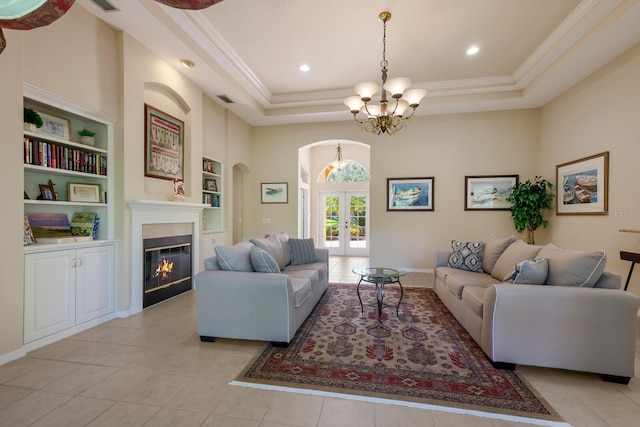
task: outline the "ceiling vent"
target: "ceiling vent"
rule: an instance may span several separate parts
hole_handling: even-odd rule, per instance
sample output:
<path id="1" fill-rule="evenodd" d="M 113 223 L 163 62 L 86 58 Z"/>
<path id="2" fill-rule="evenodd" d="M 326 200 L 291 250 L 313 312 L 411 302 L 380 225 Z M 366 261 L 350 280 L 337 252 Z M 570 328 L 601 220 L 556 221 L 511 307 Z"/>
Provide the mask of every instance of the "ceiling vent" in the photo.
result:
<path id="1" fill-rule="evenodd" d="M 95 4 L 101 8 L 106 12 L 110 12 L 119 11 L 119 9 L 108 1 L 109 0 L 92 0 Z"/>
<path id="2" fill-rule="evenodd" d="M 216 96 L 224 102 L 228 104 L 234 103 L 234 101 L 230 99 L 230 98 L 225 95 L 218 95 Z"/>

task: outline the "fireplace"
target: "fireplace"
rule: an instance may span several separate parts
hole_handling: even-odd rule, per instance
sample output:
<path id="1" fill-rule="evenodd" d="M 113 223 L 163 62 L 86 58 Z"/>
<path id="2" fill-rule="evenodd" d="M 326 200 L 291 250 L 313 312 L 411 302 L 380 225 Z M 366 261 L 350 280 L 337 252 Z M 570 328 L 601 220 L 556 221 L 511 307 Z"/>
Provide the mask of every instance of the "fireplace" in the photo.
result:
<path id="1" fill-rule="evenodd" d="M 144 259 L 143 308 L 147 307 L 192 289 L 192 249 L 192 235 L 175 236 L 143 239 L 143 245 Z"/>

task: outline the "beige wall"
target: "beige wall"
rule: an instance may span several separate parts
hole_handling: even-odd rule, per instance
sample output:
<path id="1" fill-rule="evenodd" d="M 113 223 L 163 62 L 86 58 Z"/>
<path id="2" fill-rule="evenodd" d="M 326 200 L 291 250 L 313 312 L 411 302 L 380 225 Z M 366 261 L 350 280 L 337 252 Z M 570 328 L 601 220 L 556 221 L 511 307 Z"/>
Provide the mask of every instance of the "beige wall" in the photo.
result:
<path id="1" fill-rule="evenodd" d="M 614 271 L 622 275 L 624 284 L 630 263 L 619 259 L 619 250 L 640 252 L 640 234 L 622 233 L 618 229 L 640 229 L 640 202 L 637 184 L 637 172 L 640 159 L 640 44 L 633 48 L 543 108 L 541 114 L 540 173 L 555 183 L 556 165 L 603 152 L 609 150 L 609 216 L 552 216 L 550 230 L 552 242 L 560 246 L 583 250 L 605 249 L 608 255 L 607 270 Z M 640 295 L 640 274 L 636 272 L 628 290 Z"/>

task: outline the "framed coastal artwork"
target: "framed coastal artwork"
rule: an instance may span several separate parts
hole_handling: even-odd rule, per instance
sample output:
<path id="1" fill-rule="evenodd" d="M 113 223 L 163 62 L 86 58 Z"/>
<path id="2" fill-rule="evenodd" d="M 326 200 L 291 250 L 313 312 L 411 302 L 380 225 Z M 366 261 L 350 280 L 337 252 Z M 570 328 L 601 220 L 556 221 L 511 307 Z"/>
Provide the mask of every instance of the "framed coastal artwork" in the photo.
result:
<path id="1" fill-rule="evenodd" d="M 561 164 L 556 166 L 556 215 L 606 215 L 608 210 L 608 183 L 609 151 Z"/>
<path id="2" fill-rule="evenodd" d="M 387 178 L 387 211 L 434 211 L 434 177 L 422 177 L 418 178 Z"/>
<path id="3" fill-rule="evenodd" d="M 288 183 L 283 182 L 281 183 L 261 183 L 261 203 L 265 204 L 272 203 L 288 203 Z"/>
<path id="4" fill-rule="evenodd" d="M 499 210 L 510 210 L 511 204 L 505 200 L 511 193 L 512 188 L 519 182 L 519 175 L 486 175 L 482 176 L 465 176 L 465 210 L 476 211 Z"/>
<path id="5" fill-rule="evenodd" d="M 71 125 L 69 120 L 45 113 L 39 112 L 38 113 L 42 119 L 43 123 L 42 127 L 38 128 L 37 132 L 49 135 L 60 138 L 66 140 L 70 140 L 71 130 Z"/>
<path id="6" fill-rule="evenodd" d="M 162 179 L 171 180 L 176 179 L 183 180 L 184 158 L 184 122 L 161 111 L 147 104 L 144 105 L 145 115 L 145 176 Z"/>

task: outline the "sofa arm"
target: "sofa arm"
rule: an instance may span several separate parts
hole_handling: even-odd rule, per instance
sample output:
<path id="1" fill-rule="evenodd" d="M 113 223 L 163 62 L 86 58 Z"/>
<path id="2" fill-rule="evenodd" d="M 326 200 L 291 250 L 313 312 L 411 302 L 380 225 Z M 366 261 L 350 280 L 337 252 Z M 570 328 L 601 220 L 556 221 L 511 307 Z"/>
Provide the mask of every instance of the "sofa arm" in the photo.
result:
<path id="1" fill-rule="evenodd" d="M 272 273 L 237 272 L 219 270 L 199 272 L 195 277 L 198 324 L 198 335 L 208 337 L 221 337 L 243 339 L 254 339 L 284 342 L 289 342 L 295 332 L 294 299 L 292 283 L 287 275 Z"/>
<path id="2" fill-rule="evenodd" d="M 326 248 L 315 248 L 316 255 L 317 259 L 317 262 L 321 262 L 325 263 L 328 268 L 329 262 L 329 250 Z"/>
<path id="3" fill-rule="evenodd" d="M 447 266 L 450 254 L 450 252 L 444 251 L 437 251 L 435 252 L 434 265 L 434 269 L 438 267 L 440 267 Z"/>
<path id="4" fill-rule="evenodd" d="M 536 285 L 516 285 L 500 284 L 491 286 L 487 289 L 483 309 L 483 322 L 481 347 L 493 361 L 584 371 L 633 378 L 634 370 L 637 314 L 640 298 L 623 290 Z"/>

